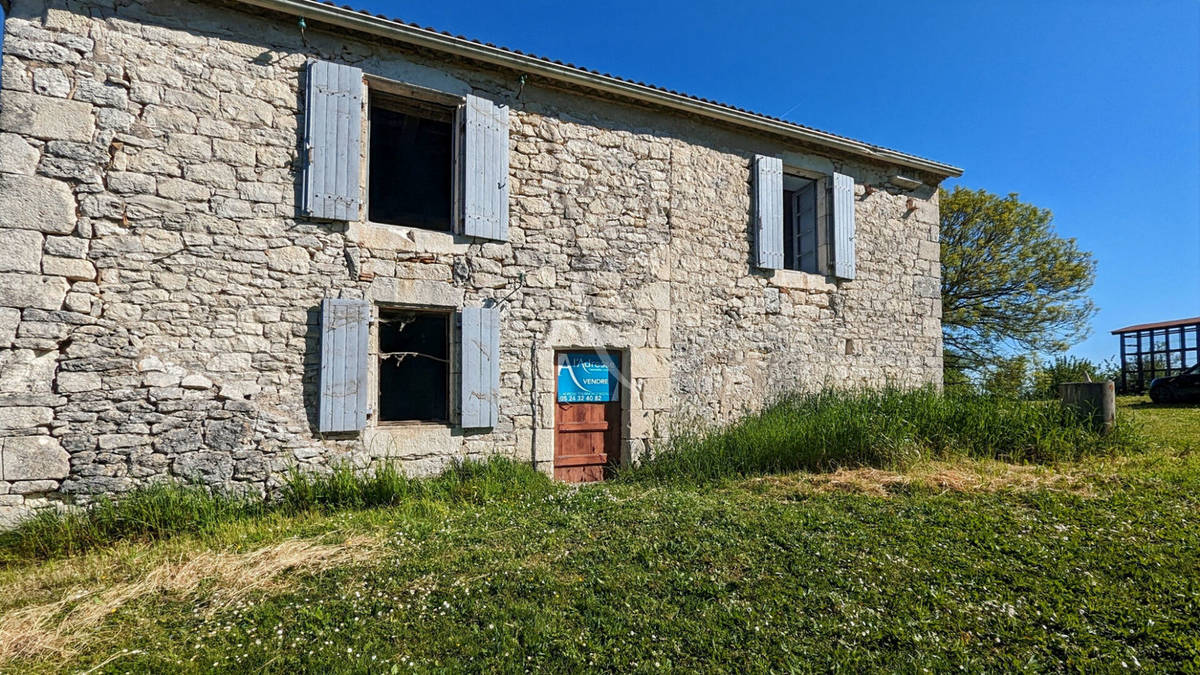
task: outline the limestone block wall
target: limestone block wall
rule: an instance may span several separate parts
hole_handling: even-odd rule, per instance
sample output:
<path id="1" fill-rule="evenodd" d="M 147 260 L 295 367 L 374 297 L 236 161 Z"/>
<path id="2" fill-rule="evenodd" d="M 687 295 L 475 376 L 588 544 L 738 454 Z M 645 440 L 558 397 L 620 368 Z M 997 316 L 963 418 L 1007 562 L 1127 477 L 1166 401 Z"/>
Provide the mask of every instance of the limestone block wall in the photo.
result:
<path id="1" fill-rule="evenodd" d="M 672 278 L 670 303 L 674 320 L 671 358 L 676 396 L 687 404 L 677 412 L 701 420 L 728 421 L 760 406 L 765 398 L 788 391 L 812 391 L 827 387 L 918 386 L 941 382 L 940 272 L 936 191 L 929 189 L 913 199 L 915 209 L 908 209 L 908 196 L 865 187 L 883 185 L 891 174 L 885 168 L 784 152 L 784 164 L 828 174 L 834 170 L 855 177 L 857 273 L 855 280 L 840 280 L 789 270 L 766 271 L 753 268 L 751 240 L 745 224 L 751 198 L 740 178 L 748 171 L 745 151 L 739 148 L 716 148 L 676 139 L 672 145 Z"/>
<path id="2" fill-rule="evenodd" d="M 941 374 L 937 205 L 932 187 L 913 194 L 878 189 L 896 169 L 559 88 L 502 72 L 312 26 L 302 37 L 291 18 L 249 12 L 242 6 L 172 0 L 14 0 L 5 25 L 0 136 L 0 518 L 9 523 L 35 507 L 123 491 L 163 477 L 187 477 L 227 489 L 266 493 L 292 465 L 316 469 L 334 461 L 399 460 L 412 472 L 432 472 L 452 459 L 502 453 L 549 468 L 553 458 L 554 350 L 602 346 L 625 355 L 624 453 L 634 460 L 682 420 L 725 420 L 762 405 L 778 392 L 804 387 L 939 383 Z M 302 68 L 307 57 L 354 63 L 371 76 L 454 93 L 477 92 L 510 105 L 510 239 L 486 243 L 437 232 L 365 223 L 331 224 L 298 218 Z M 450 308 L 502 298 L 500 425 L 489 431 L 463 430 L 452 425 L 373 426 L 361 435 L 324 438 L 315 430 L 320 300 L 332 296 Z M 787 165 L 856 177 L 858 278 L 845 283 L 796 272 L 763 273 L 750 264 L 750 164 L 754 153 L 782 154 Z"/>

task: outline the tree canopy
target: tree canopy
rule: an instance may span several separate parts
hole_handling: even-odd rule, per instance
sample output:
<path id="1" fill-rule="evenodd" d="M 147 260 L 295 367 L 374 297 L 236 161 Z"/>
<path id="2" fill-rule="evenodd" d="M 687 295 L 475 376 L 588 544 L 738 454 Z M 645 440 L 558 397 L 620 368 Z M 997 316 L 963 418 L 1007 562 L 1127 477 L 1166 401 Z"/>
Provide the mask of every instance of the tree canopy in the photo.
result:
<path id="1" fill-rule="evenodd" d="M 1004 197 L 984 191 L 955 187 L 952 191 L 940 190 L 943 330 L 948 381 L 965 373 L 979 373 L 1014 352 L 1050 353 L 1063 351 L 1088 335 L 1088 322 L 1096 310 L 1087 293 L 1094 282 L 1096 265 L 1092 253 L 1080 250 L 1074 238 L 1060 238 L 1053 227 L 1051 211 L 1020 201 L 1015 193 Z"/>

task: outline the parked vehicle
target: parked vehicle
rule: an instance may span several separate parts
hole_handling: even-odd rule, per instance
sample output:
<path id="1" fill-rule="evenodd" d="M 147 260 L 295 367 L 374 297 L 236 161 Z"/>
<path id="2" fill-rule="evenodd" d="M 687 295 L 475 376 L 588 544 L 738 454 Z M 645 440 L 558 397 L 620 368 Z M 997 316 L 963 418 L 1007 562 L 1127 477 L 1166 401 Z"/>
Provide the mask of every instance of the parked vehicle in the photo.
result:
<path id="1" fill-rule="evenodd" d="M 1149 397 L 1156 403 L 1187 402 L 1195 401 L 1200 403 L 1200 362 L 1179 374 L 1172 376 L 1156 378 L 1150 382 Z"/>

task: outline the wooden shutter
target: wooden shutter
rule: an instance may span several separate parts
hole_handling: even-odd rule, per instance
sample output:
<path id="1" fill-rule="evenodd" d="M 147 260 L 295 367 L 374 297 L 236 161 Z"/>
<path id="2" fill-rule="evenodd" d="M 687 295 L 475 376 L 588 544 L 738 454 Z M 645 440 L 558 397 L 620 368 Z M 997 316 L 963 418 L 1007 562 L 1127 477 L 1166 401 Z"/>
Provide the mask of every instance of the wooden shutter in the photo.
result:
<path id="1" fill-rule="evenodd" d="M 783 212 L 783 181 L 782 160 L 778 158 L 756 155 L 754 161 L 753 183 L 755 222 L 756 263 L 758 267 L 769 269 L 782 269 L 784 265 Z"/>
<path id="2" fill-rule="evenodd" d="M 469 236 L 498 240 L 508 240 L 509 163 L 508 108 L 481 97 L 468 95 L 462 112 L 463 122 L 463 159 L 462 186 L 463 208 L 462 233 Z"/>
<path id="3" fill-rule="evenodd" d="M 817 180 L 816 195 L 816 232 L 817 250 L 816 273 L 828 276 L 833 274 L 832 231 L 832 176 L 825 176 Z"/>
<path id="4" fill-rule="evenodd" d="M 462 310 L 461 348 L 462 419 L 461 426 L 465 428 L 493 428 L 498 422 L 499 377 L 499 308 L 475 308 L 469 307 Z"/>
<path id="5" fill-rule="evenodd" d="M 309 60 L 307 68 L 306 104 L 304 147 L 305 155 L 302 205 L 305 215 L 315 218 L 345 221 L 358 221 L 360 208 L 360 181 L 362 105 L 363 88 L 362 69 L 318 60 Z"/>
<path id="6" fill-rule="evenodd" d="M 367 376 L 370 305 L 366 300 L 328 298 L 322 301 L 321 316 L 321 353 L 319 391 L 319 431 L 328 433 L 354 431 L 365 428 L 368 409 L 368 389 Z"/>
<path id="7" fill-rule="evenodd" d="M 854 202 L 854 182 L 852 177 L 838 173 L 833 173 L 833 219 L 834 277 L 850 280 L 855 279 L 855 225 Z"/>

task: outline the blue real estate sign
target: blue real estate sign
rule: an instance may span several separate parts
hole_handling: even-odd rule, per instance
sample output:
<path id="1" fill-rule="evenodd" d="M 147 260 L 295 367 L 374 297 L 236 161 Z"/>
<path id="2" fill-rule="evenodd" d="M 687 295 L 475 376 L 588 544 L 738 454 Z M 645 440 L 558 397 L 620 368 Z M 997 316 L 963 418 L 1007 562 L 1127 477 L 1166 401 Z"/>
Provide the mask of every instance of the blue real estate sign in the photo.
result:
<path id="1" fill-rule="evenodd" d="M 619 400 L 619 364 L 613 357 L 607 354 L 588 352 L 571 352 L 557 354 L 557 401 L 562 403 L 585 402 L 610 402 Z"/>

